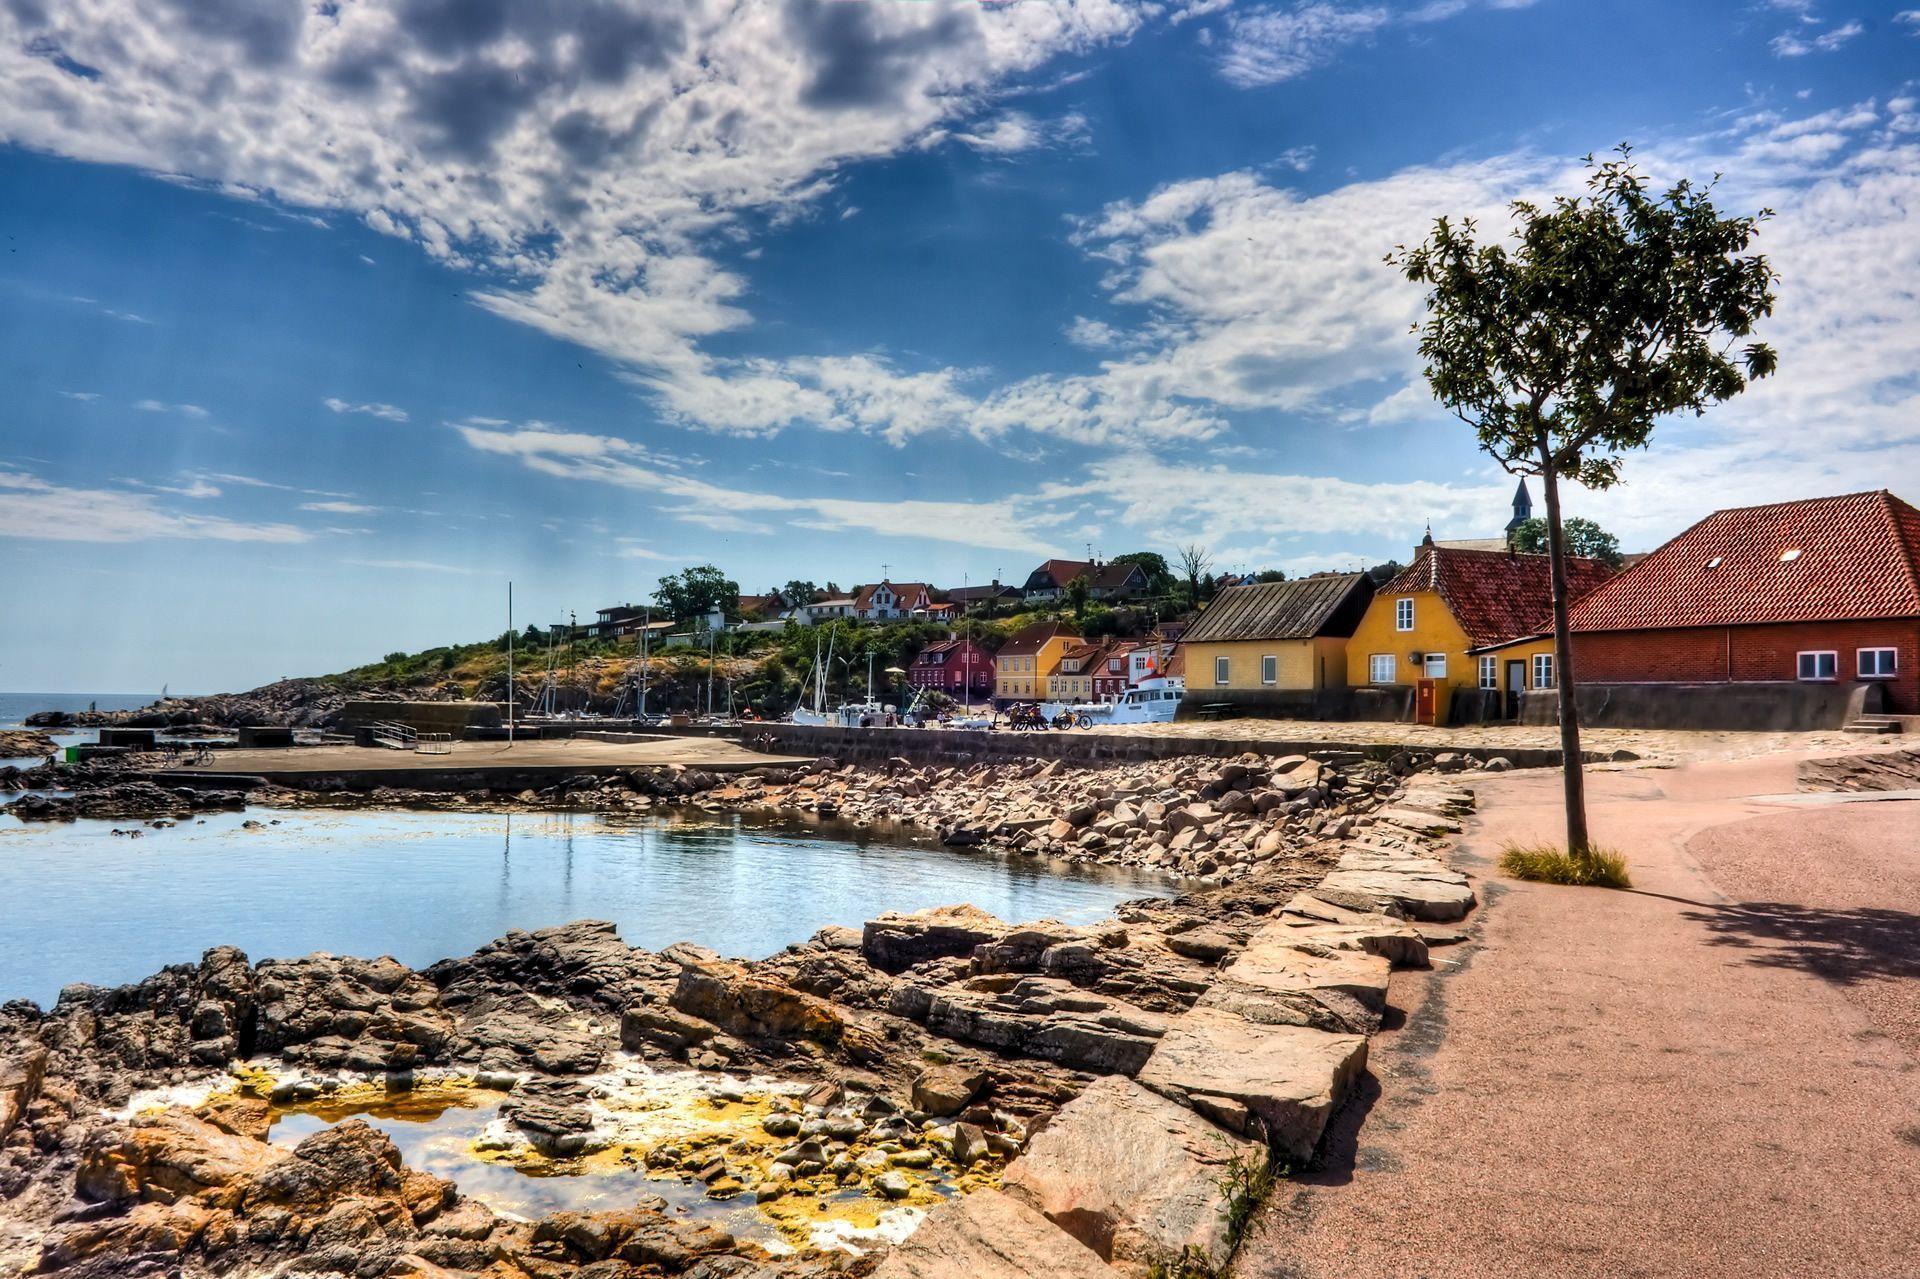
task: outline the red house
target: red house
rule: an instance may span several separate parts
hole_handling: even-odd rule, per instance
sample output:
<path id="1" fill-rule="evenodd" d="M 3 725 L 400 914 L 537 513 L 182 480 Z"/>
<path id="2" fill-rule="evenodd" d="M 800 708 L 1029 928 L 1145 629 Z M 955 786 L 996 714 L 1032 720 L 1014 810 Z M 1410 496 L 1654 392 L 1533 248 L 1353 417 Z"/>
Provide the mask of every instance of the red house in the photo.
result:
<path id="1" fill-rule="evenodd" d="M 954 638 L 928 645 L 914 659 L 908 669 L 908 681 L 915 687 L 943 692 L 956 699 L 991 698 L 994 690 L 995 667 L 993 654 L 969 639 Z"/>
<path id="2" fill-rule="evenodd" d="M 1920 714 L 1920 510 L 1882 490 L 1715 512 L 1576 602 L 1570 613 L 1575 676 L 1583 702 L 1647 703 L 1634 717 L 1641 723 L 1687 718 L 1705 727 L 1833 727 L 1860 713 Z M 1648 686 L 1633 694 L 1620 685 Z"/>
<path id="3" fill-rule="evenodd" d="M 1119 641 L 1111 644 L 1100 654 L 1091 671 L 1093 700 L 1098 701 L 1104 698 L 1117 698 L 1131 686 L 1130 655 L 1143 646 L 1133 641 Z"/>

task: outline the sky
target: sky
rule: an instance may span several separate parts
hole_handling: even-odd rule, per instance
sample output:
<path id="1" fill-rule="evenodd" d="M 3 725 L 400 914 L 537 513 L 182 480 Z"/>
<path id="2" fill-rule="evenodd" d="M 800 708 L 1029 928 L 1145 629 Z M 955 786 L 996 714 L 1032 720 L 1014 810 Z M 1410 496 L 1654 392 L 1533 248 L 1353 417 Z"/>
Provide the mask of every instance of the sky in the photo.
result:
<path id="1" fill-rule="evenodd" d="M 1781 352 L 1778 376 L 1703 416 L 1665 423 L 1611 491 L 1568 493 L 1565 505 L 1646 550 L 1717 507 L 1885 487 L 1920 500 L 1920 9 L 1834 0 L 1027 1 L 1003 4 L 845 0 L 568 0 L 0 0 L 0 581 L 0 689 L 220 691 L 500 632 L 509 579 L 522 626 L 646 597 L 662 572 L 712 561 L 753 592 L 787 580 L 1019 581 L 1040 559 L 1206 544 L 1221 568 L 1309 571 L 1405 558 L 1419 536 L 1483 537 L 1504 525 L 1513 484 L 1426 393 L 1413 337 L 1421 294 L 1381 260 L 1445 213 L 1504 227 L 1507 202 L 1578 190 L 1585 155 L 1628 141 L 1654 177 L 1712 179 L 1727 212 L 1773 211 L 1758 241 L 1781 275 L 1777 311 L 1759 334 Z"/>

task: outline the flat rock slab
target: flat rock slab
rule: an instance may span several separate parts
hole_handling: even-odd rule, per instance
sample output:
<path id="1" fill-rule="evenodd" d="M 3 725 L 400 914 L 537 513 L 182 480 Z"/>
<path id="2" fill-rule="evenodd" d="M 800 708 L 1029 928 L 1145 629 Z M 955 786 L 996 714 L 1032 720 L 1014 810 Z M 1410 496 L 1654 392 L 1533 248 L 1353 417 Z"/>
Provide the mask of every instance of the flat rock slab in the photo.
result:
<path id="1" fill-rule="evenodd" d="M 1454 870 L 1438 859 L 1399 851 L 1366 850 L 1345 852 L 1336 863 L 1337 870 L 1389 871 L 1401 874 L 1416 875 L 1452 883 L 1465 883 L 1466 879 L 1463 873 Z"/>
<path id="2" fill-rule="evenodd" d="M 1457 819 L 1406 806 L 1399 806 L 1380 810 L 1373 815 L 1377 821 L 1424 833 L 1441 834 L 1457 834 L 1463 831 L 1463 824 Z"/>
<path id="3" fill-rule="evenodd" d="M 1002 1177 L 1003 1192 L 1037 1210 L 1103 1258 L 1129 1274 L 1145 1275 L 1151 1265 L 1194 1246 L 1218 1262 L 1227 1256 L 1226 1203 L 1220 1185 L 1235 1158 L 1257 1166 L 1268 1156 L 1259 1143 L 1226 1133 L 1182 1105 L 1124 1078 L 1108 1077 L 1095 1081 L 1033 1138 L 1025 1155 L 1007 1167 Z"/>
<path id="4" fill-rule="evenodd" d="M 997 1191 L 984 1188 L 948 1201 L 935 1208 L 904 1243 L 895 1248 L 874 1272 L 874 1279 L 1081 1279 L 1115 1279 L 1115 1272 L 1095 1254 L 1035 1210 Z"/>
<path id="5" fill-rule="evenodd" d="M 1369 1034 L 1378 1028 L 1384 1011 L 1391 965 L 1387 959 L 1360 949 L 1339 949 L 1275 937 L 1273 925 L 1255 937 L 1200 1000 L 1200 1006 L 1230 1010 L 1249 1020 L 1267 1025 L 1301 1025 L 1329 1031 Z"/>
<path id="6" fill-rule="evenodd" d="M 1299 1026 L 1257 1024 L 1223 1010 L 1197 1007 L 1174 1021 L 1137 1077 L 1142 1085 L 1211 1116 L 1249 1136 L 1262 1135 L 1277 1150 L 1300 1161 L 1311 1157 L 1328 1122 L 1366 1062 L 1367 1039 L 1365 1035 L 1331 1033 Z"/>
<path id="7" fill-rule="evenodd" d="M 1416 921 L 1447 922 L 1463 918 L 1475 902 L 1474 892 L 1463 882 L 1452 882 L 1425 876 L 1391 871 L 1355 870 L 1336 870 L 1324 878 L 1319 886 L 1320 891 L 1343 897 L 1395 905 Z"/>

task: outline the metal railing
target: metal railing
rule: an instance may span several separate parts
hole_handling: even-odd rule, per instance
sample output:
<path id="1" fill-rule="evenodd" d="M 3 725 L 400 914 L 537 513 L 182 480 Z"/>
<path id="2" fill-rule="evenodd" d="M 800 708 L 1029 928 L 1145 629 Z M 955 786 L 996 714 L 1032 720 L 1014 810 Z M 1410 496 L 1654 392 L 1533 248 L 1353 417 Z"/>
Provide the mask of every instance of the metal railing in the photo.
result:
<path id="1" fill-rule="evenodd" d="M 451 734 L 443 733 L 425 733 L 417 735 L 417 752 L 423 755 L 451 755 L 453 751 L 453 738 Z"/>
<path id="2" fill-rule="evenodd" d="M 372 738 L 376 745 L 402 750 L 414 750 L 418 748 L 419 734 L 409 726 L 394 722 L 376 722 L 370 726 Z"/>

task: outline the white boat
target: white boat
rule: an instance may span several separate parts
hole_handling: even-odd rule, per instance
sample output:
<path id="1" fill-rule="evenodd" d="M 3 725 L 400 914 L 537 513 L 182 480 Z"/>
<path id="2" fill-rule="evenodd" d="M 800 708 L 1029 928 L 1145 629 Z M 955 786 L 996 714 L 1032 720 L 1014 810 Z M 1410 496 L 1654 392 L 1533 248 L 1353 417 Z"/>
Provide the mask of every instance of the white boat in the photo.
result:
<path id="1" fill-rule="evenodd" d="M 1145 681 L 1138 687 L 1127 690 L 1116 699 L 1098 702 L 1044 703 L 1039 708 L 1048 721 L 1056 720 L 1068 711 L 1096 725 L 1114 725 L 1173 722 L 1185 690 L 1164 679 Z"/>

